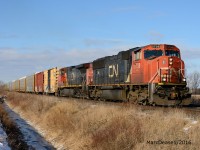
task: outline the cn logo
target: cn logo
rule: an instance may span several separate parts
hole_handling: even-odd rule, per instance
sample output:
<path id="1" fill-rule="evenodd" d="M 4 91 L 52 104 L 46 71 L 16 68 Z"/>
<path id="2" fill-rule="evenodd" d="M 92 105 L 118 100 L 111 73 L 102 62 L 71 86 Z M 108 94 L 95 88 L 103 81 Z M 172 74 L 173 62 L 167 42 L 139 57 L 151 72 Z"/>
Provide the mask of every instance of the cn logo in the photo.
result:
<path id="1" fill-rule="evenodd" d="M 115 75 L 117 78 L 118 74 L 118 64 L 114 65 L 109 65 L 108 70 L 108 74 L 110 78 L 114 77 Z"/>

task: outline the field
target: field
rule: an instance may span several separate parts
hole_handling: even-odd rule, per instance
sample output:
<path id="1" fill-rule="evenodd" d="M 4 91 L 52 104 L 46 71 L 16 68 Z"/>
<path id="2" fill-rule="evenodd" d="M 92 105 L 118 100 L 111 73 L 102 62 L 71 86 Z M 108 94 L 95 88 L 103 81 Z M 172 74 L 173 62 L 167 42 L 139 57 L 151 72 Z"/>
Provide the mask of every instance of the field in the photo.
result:
<path id="1" fill-rule="evenodd" d="M 79 150 L 80 149 L 112 150 L 149 149 L 200 149 L 200 118 L 192 116 L 180 109 L 172 108 L 161 108 L 145 109 L 145 107 L 127 104 L 123 104 L 117 105 L 117 104 L 90 102 L 82 100 L 76 100 L 68 98 L 61 98 L 38 95 L 19 93 L 7 93 L 8 98 L 6 102 L 11 108 L 17 112 L 33 126 L 50 142 L 58 149 L 62 150 L 67 149 Z"/>
<path id="2" fill-rule="evenodd" d="M 198 105 L 200 105 L 200 95 L 192 95 L 193 103 L 193 104 Z"/>

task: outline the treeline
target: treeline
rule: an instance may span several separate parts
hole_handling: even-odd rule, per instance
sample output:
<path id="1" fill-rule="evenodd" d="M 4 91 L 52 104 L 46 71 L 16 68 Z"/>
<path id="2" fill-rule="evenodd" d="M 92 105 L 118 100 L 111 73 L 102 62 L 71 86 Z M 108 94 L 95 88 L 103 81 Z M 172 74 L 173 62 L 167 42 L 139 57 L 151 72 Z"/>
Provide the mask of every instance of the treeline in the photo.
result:
<path id="1" fill-rule="evenodd" d="M 4 82 L 0 81 L 0 95 L 4 92 L 5 88 L 5 86 Z"/>
<path id="2" fill-rule="evenodd" d="M 199 88 L 194 91 L 191 90 L 192 94 L 196 95 L 200 95 L 200 88 Z"/>
<path id="3" fill-rule="evenodd" d="M 187 85 L 189 88 L 191 93 L 194 94 L 200 94 L 200 86 L 199 88 L 200 82 L 200 72 L 196 71 L 190 73 L 186 76 L 187 80 Z"/>

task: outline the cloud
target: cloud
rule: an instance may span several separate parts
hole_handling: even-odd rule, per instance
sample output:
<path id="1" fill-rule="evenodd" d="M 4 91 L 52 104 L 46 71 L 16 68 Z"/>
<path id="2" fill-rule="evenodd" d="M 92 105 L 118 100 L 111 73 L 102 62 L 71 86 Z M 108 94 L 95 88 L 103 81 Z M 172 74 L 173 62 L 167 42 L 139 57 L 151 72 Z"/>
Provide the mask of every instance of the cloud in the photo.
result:
<path id="1" fill-rule="evenodd" d="M 15 34 L 6 34 L 0 33 L 0 39 L 14 39 L 19 37 Z"/>
<path id="2" fill-rule="evenodd" d="M 114 8 L 113 7 L 112 12 L 128 12 L 137 11 L 141 10 L 141 7 L 135 6 L 125 6 L 127 7 L 122 7 Z"/>
<path id="3" fill-rule="evenodd" d="M 127 13 L 138 12 L 143 11 L 143 8 L 141 7 L 132 5 L 132 6 L 130 5 L 128 6 L 114 7 L 114 6 L 111 8 L 103 10 L 105 11 L 100 10 L 102 11 L 97 11 L 96 13 L 92 13 L 88 14 L 88 16 L 92 16 L 99 17 L 105 16 L 107 17 L 109 15 Z M 80 17 L 81 17 L 82 19 L 83 15 L 82 13 Z"/>
<path id="4" fill-rule="evenodd" d="M 82 63 L 92 62 L 94 60 L 98 58 L 105 57 L 105 56 L 117 54 L 119 52 L 115 49 L 103 49 L 99 48 L 75 49 L 68 50 L 60 49 L 56 49 L 52 50 L 51 48 L 47 49 L 44 51 L 34 51 L 36 52 L 31 51 L 21 52 L 17 49 L 13 48 L 0 48 L 0 68 L 1 72 L 0 76 L 0 80 L 6 81 L 10 81 L 14 79 L 17 79 L 24 76 L 28 75 L 54 67 L 65 67 L 74 65 L 78 65 Z"/>
<path id="5" fill-rule="evenodd" d="M 164 34 L 161 33 L 156 31 L 150 31 L 150 32 L 146 34 L 146 37 L 152 41 L 156 42 L 160 42 L 164 37 Z"/>
<path id="6" fill-rule="evenodd" d="M 92 62 L 94 60 L 102 57 L 116 55 L 119 51 L 126 50 L 135 46 L 114 46 L 111 48 L 93 48 L 77 49 L 73 49 L 67 50 L 58 48 L 56 49 L 48 48 L 42 51 L 33 51 L 34 48 L 31 48 L 31 51 L 27 50 L 26 52 L 22 52 L 17 49 L 10 47 L 4 48 L 0 48 L 0 68 L 1 72 L 0 76 L 0 80 L 6 81 L 10 81 L 28 75 L 54 67 L 65 67 L 74 65 L 78 65 L 82 63 Z M 200 64 L 198 56 L 200 56 L 200 48 L 192 48 L 184 46 L 176 45 L 181 49 L 182 58 L 185 62 L 187 71 L 190 72 L 194 70 L 200 70 Z"/>
<path id="7" fill-rule="evenodd" d="M 113 45 L 120 44 L 124 42 L 123 40 L 119 39 L 88 39 L 84 40 L 85 45 L 88 46 L 98 46 Z"/>
<path id="8" fill-rule="evenodd" d="M 200 73 L 200 63 L 199 59 L 200 53 L 200 48 L 186 45 L 187 44 L 182 44 L 178 43 L 180 44 L 176 44 L 179 49 L 180 49 L 181 53 L 182 60 L 185 62 L 185 67 L 187 71 L 188 74 L 194 71 L 199 71 Z"/>
<path id="9" fill-rule="evenodd" d="M 181 49 L 182 53 L 182 57 L 184 57 L 186 59 L 199 59 L 200 53 L 200 48 L 195 47 L 197 48 L 191 47 L 180 46 L 179 48 Z"/>
<path id="10" fill-rule="evenodd" d="M 157 11 L 149 14 L 148 15 L 148 19 L 153 20 L 167 17 L 168 16 L 165 12 Z"/>

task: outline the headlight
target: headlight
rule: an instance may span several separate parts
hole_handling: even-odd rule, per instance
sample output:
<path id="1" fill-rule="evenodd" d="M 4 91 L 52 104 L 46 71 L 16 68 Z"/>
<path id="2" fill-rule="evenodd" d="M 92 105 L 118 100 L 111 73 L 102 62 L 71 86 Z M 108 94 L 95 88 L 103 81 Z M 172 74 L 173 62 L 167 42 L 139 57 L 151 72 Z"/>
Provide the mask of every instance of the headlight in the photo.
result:
<path id="1" fill-rule="evenodd" d="M 186 82 L 186 78 L 181 79 L 184 81 L 182 82 Z"/>
<path id="2" fill-rule="evenodd" d="M 162 81 L 164 81 L 165 83 L 166 79 L 165 76 L 164 78 L 163 76 Z"/>
<path id="3" fill-rule="evenodd" d="M 172 65 L 173 63 L 173 59 L 171 58 L 169 58 L 169 65 Z"/>

